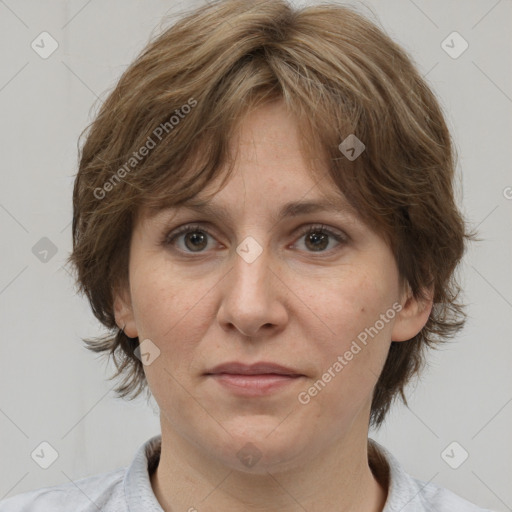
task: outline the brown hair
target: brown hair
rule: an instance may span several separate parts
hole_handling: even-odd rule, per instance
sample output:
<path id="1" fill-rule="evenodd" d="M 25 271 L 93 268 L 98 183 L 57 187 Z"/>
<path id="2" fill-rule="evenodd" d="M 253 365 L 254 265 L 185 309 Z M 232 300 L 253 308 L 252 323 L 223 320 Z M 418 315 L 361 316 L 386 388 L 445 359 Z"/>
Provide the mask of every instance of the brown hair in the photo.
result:
<path id="1" fill-rule="evenodd" d="M 455 203 L 453 189 L 455 154 L 439 103 L 404 50 L 372 22 L 349 7 L 326 3 L 296 10 L 283 0 L 218 0 L 191 13 L 153 39 L 126 70 L 92 122 L 81 135 L 89 131 L 81 152 L 73 196 L 73 252 L 69 260 L 75 265 L 80 291 L 87 295 L 95 316 L 112 332 L 101 338 L 85 341 L 91 350 L 111 354 L 122 380 L 116 391 L 122 398 L 148 389 L 142 363 L 134 354 L 139 339 L 127 337 L 116 325 L 113 308 L 113 292 L 127 283 L 130 239 L 135 217 L 142 206 L 157 208 L 177 205 L 192 198 L 225 170 L 223 185 L 231 172 L 228 144 L 238 123 L 251 108 L 272 100 L 282 100 L 300 124 L 304 150 L 313 162 L 322 162 L 324 177 L 329 176 L 366 223 L 387 239 L 397 261 L 402 283 L 407 283 L 415 297 L 424 297 L 426 288 L 434 286 L 434 305 L 427 323 L 418 335 L 406 342 L 393 342 L 374 392 L 371 413 L 371 424 L 380 425 L 396 395 L 405 399 L 404 386 L 421 369 L 424 359 L 423 349 L 454 335 L 465 324 L 464 306 L 457 301 L 460 290 L 454 272 L 464 252 L 465 240 L 472 238 Z M 338 145 L 352 133 L 367 147 L 354 161 L 343 154 Z"/>

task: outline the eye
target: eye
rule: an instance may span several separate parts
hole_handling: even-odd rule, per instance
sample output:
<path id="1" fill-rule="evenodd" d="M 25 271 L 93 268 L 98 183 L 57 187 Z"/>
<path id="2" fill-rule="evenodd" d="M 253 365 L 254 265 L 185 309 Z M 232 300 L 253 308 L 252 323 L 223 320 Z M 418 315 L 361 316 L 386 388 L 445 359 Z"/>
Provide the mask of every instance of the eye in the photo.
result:
<path id="1" fill-rule="evenodd" d="M 334 239 L 339 244 L 343 244 L 347 242 L 347 238 L 344 234 L 326 228 L 322 225 L 315 225 L 303 230 L 300 234 L 300 238 L 305 237 L 304 242 L 308 252 L 329 252 L 324 249 L 329 246 L 330 239 Z"/>
<path id="2" fill-rule="evenodd" d="M 181 237 L 186 248 L 180 247 L 178 248 L 184 252 L 203 252 L 204 248 L 208 245 L 208 237 L 212 237 L 208 230 L 201 226 L 197 225 L 185 225 L 166 235 L 166 236 L 163 242 L 164 245 L 176 245 L 176 240 Z"/>
<path id="3" fill-rule="evenodd" d="M 178 249 L 186 253 L 199 253 L 204 252 L 208 245 L 208 238 L 213 236 L 209 231 L 200 225 L 190 225 L 185 225 L 166 235 L 162 243 L 164 246 L 176 246 L 180 238 L 183 243 L 180 247 L 178 243 Z M 346 235 L 336 231 L 326 228 L 322 225 L 314 225 L 302 230 L 299 238 L 305 237 L 306 252 L 328 252 L 326 249 L 332 239 L 338 244 L 343 244 L 348 241 Z"/>

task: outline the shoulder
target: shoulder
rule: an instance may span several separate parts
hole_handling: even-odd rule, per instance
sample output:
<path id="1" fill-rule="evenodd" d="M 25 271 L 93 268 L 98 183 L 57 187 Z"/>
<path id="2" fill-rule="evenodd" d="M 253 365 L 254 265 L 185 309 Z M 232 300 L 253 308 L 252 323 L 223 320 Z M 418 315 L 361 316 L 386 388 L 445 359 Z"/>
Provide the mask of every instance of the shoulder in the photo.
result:
<path id="1" fill-rule="evenodd" d="M 421 481 L 407 474 L 396 458 L 382 446 L 370 439 L 369 444 L 369 462 L 378 481 L 387 481 L 388 495 L 383 512 L 395 512 L 399 510 L 405 512 L 493 512 L 473 504 L 452 492 L 433 483 Z"/>
<path id="2" fill-rule="evenodd" d="M 152 490 L 150 480 L 150 473 L 158 464 L 161 445 L 161 435 L 156 435 L 140 446 L 130 465 L 125 467 L 57 485 L 19 494 L 5 500 L 0 501 L 0 512 L 70 512 L 127 512 L 131 510 L 147 510 L 163 512 Z"/>
<path id="3" fill-rule="evenodd" d="M 121 468 L 116 470 L 80 479 L 75 481 L 22 493 L 0 501 L 0 512 L 57 512 L 73 510 L 77 512 L 85 512 L 102 510 L 102 512 L 120 512 L 124 511 L 122 483 L 127 468 Z"/>
<path id="4" fill-rule="evenodd" d="M 429 511 L 434 510 L 437 512 L 493 512 L 488 509 L 482 508 L 468 501 L 449 490 L 432 483 L 427 483 L 417 479 L 410 477 L 411 485 L 418 493 L 417 497 L 423 508 L 421 510 Z M 404 510 L 409 510 L 409 507 Z"/>

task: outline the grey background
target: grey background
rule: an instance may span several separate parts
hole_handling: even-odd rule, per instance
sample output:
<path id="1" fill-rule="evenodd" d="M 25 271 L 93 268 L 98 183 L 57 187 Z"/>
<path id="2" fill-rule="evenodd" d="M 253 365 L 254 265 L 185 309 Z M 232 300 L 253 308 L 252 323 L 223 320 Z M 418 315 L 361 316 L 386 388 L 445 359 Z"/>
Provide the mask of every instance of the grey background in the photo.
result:
<path id="1" fill-rule="evenodd" d="M 201 4 L 197 2 L 114 0 L 0 1 L 0 133 L 2 150 L 0 200 L 0 328 L 0 499 L 32 489 L 64 483 L 129 464 L 138 446 L 159 431 L 157 403 L 148 408 L 142 399 L 128 402 L 113 398 L 114 381 L 107 381 L 113 367 L 84 348 L 80 338 L 103 333 L 84 298 L 76 296 L 73 281 L 63 264 L 71 248 L 71 190 L 77 166 L 77 139 L 128 64 L 160 27 L 162 16 Z M 511 146 L 512 123 L 511 36 L 512 2 L 508 0 L 448 1 L 397 0 L 384 2 L 366 1 L 360 10 L 371 17 L 373 11 L 382 27 L 408 50 L 440 99 L 456 141 L 459 154 L 458 200 L 472 226 L 477 226 L 483 242 L 472 245 L 460 269 L 470 318 L 461 336 L 430 356 L 430 364 L 420 381 L 411 387 L 410 408 L 397 405 L 380 431 L 370 435 L 388 448 L 414 476 L 448 488 L 471 501 L 497 511 L 512 511 L 512 377 L 511 366 L 512 288 L 512 199 Z M 29 456 L 42 441 L 48 441 L 60 455 L 53 465 L 44 471 Z M 42 31 L 48 31 L 60 46 L 48 59 L 42 59 L 30 46 Z M 441 42 L 455 30 L 469 43 L 469 48 L 455 60 L 441 48 Z M 449 467 L 440 455 L 455 440 L 470 456 L 457 470 Z M 41 262 L 34 247 L 45 236 L 58 251 Z"/>

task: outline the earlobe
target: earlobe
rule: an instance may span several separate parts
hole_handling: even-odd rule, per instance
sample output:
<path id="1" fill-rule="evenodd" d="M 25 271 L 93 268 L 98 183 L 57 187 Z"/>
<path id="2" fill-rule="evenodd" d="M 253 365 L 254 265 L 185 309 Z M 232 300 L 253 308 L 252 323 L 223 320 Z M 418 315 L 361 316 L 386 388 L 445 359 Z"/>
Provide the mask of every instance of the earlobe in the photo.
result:
<path id="1" fill-rule="evenodd" d="M 430 289 L 427 294 L 427 298 L 423 299 L 414 297 L 409 287 L 408 288 L 407 296 L 402 304 L 402 308 L 396 318 L 391 335 L 391 340 L 397 342 L 406 341 L 411 339 L 418 334 L 428 321 L 433 305 L 433 289 Z"/>
<path id="2" fill-rule="evenodd" d="M 128 295 L 116 292 L 114 296 L 114 311 L 116 323 L 119 328 L 123 330 L 126 335 L 131 338 L 136 338 L 138 334 L 134 318 L 131 302 L 123 295 Z"/>

